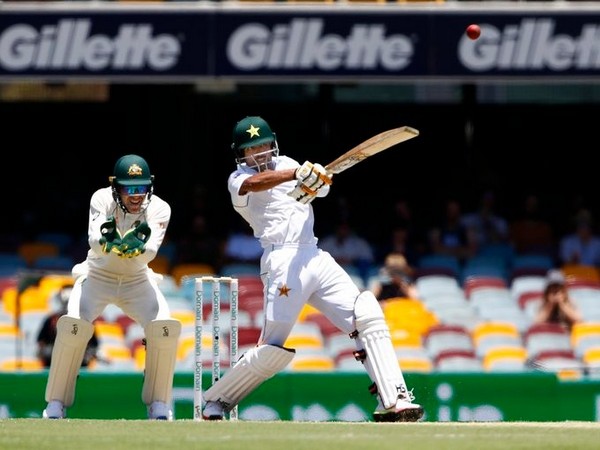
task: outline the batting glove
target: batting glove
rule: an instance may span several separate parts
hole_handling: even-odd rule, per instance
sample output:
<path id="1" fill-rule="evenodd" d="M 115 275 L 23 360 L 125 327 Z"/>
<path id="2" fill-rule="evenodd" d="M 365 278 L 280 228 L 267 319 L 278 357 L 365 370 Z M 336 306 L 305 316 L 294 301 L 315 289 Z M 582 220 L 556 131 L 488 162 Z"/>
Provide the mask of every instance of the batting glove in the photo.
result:
<path id="1" fill-rule="evenodd" d="M 328 185 L 332 184 L 332 180 L 323 166 L 319 164 L 315 164 L 305 161 L 303 165 L 296 169 L 295 174 L 295 178 L 311 191 L 315 192 L 326 184 Z"/>
<path id="2" fill-rule="evenodd" d="M 317 195 L 317 191 L 314 191 L 306 187 L 302 182 L 298 181 L 294 189 L 286 194 L 293 198 L 300 203 L 307 204 L 311 202 L 315 199 Z"/>

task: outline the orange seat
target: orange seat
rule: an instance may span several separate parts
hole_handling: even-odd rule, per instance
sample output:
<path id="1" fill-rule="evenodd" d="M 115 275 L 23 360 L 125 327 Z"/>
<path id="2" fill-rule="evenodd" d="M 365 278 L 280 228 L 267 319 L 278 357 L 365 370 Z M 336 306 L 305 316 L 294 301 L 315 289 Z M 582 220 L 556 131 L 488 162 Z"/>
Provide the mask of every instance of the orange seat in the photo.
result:
<path id="1" fill-rule="evenodd" d="M 592 266 L 583 265 L 577 264 L 565 264 L 560 268 L 564 275 L 566 279 L 567 284 L 573 280 L 584 280 L 596 282 L 600 282 L 600 273 L 596 267 Z"/>
<path id="2" fill-rule="evenodd" d="M 43 242 L 31 241 L 20 244 L 17 250 L 18 255 L 24 259 L 29 267 L 32 267 L 35 261 L 42 256 L 58 256 L 60 253 L 60 249 L 57 244 L 49 242 Z"/>
<path id="3" fill-rule="evenodd" d="M 163 255 L 156 255 L 154 259 L 147 264 L 155 273 L 164 274 L 170 274 L 171 265 L 170 260 L 167 256 Z"/>
<path id="4" fill-rule="evenodd" d="M 174 265 L 171 269 L 171 274 L 174 278 L 177 283 L 180 287 L 183 276 L 215 275 L 215 270 L 213 266 L 209 264 L 201 263 L 180 263 Z"/>
<path id="5" fill-rule="evenodd" d="M 50 312 L 50 300 L 45 292 L 40 292 L 39 286 L 28 286 L 19 296 L 17 287 L 9 287 L 3 292 L 2 299 L 2 306 L 7 313 L 14 315 L 17 313 L 17 308 L 20 308 L 20 312 L 31 311 Z"/>
<path id="6" fill-rule="evenodd" d="M 507 346 L 505 347 L 501 346 L 490 350 L 483 356 L 483 365 L 486 371 L 490 371 L 512 369 L 516 370 L 517 369 L 524 370 L 527 358 L 527 352 L 525 348 L 521 346 Z"/>
<path id="7" fill-rule="evenodd" d="M 0 371 L 34 371 L 43 370 L 44 368 L 42 361 L 37 358 L 33 357 L 24 357 L 16 358 L 10 357 L 12 358 L 5 358 L 0 361 Z"/>
<path id="8" fill-rule="evenodd" d="M 410 333 L 414 333 L 422 335 L 432 326 L 439 322 L 438 318 L 432 312 L 427 309 L 421 301 L 415 299 L 401 298 L 393 298 L 385 301 L 382 307 L 385 319 L 391 330 L 405 330 Z"/>

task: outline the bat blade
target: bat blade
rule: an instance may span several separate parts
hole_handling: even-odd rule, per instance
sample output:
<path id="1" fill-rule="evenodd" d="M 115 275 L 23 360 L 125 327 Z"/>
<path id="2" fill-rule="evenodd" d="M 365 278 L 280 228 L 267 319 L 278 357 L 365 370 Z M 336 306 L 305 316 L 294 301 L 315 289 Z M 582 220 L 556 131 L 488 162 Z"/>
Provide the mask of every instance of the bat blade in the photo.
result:
<path id="1" fill-rule="evenodd" d="M 351 167 L 369 157 L 387 149 L 395 145 L 418 136 L 420 131 L 409 126 L 404 126 L 397 128 L 391 129 L 378 134 L 372 137 L 353 148 L 325 166 L 328 173 L 333 174 L 337 174 Z"/>

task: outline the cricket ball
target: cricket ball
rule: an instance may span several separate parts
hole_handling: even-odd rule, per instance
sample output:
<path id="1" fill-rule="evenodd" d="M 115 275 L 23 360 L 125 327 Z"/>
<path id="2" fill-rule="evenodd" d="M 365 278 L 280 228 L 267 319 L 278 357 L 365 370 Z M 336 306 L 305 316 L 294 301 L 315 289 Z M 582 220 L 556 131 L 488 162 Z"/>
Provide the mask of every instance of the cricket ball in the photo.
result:
<path id="1" fill-rule="evenodd" d="M 466 29 L 466 33 L 469 38 L 473 40 L 477 39 L 480 35 L 481 31 L 480 27 L 476 24 L 470 24 Z"/>

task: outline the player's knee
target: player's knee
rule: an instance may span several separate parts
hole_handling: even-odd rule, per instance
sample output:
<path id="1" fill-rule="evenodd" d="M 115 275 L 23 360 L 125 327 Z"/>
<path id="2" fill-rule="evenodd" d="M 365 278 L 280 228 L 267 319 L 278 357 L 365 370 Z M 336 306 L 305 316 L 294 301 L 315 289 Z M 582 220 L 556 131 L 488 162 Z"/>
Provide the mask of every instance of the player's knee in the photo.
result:
<path id="1" fill-rule="evenodd" d="M 57 322 L 57 340 L 65 342 L 87 343 L 91 338 L 94 332 L 94 326 L 92 323 L 82 319 L 73 317 L 66 315 L 62 315 Z"/>
<path id="2" fill-rule="evenodd" d="M 357 332 L 360 334 L 367 332 L 371 332 L 388 329 L 383 312 L 379 303 L 371 291 L 363 291 L 357 298 L 354 305 L 354 312 Z"/>

